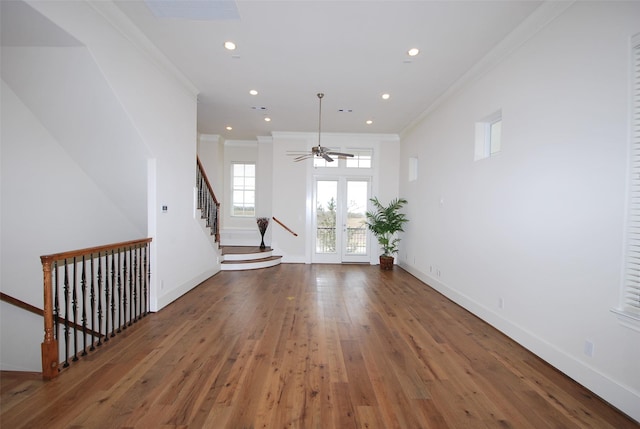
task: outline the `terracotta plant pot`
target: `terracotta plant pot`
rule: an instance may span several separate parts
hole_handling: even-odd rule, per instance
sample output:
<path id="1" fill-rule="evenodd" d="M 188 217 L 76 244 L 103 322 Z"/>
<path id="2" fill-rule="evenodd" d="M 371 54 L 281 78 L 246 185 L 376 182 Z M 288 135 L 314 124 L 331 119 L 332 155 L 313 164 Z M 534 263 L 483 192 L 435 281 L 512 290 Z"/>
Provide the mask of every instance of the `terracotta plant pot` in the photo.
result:
<path id="1" fill-rule="evenodd" d="M 380 268 L 383 270 L 393 270 L 394 262 L 394 258 L 395 257 L 391 256 L 380 255 L 379 259 L 380 261 Z"/>

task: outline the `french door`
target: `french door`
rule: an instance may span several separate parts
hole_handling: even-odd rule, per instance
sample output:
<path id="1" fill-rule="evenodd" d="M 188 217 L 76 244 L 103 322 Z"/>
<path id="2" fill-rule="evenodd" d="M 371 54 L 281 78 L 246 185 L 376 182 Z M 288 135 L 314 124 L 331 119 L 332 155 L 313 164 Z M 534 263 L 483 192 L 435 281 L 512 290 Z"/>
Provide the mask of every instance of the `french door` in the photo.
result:
<path id="1" fill-rule="evenodd" d="M 366 178 L 328 177 L 316 177 L 314 183 L 314 205 L 315 209 L 313 219 L 314 240 L 313 245 L 313 262 L 321 263 L 366 262 L 370 261 L 367 229 L 365 224 L 367 205 L 370 195 L 370 180 Z"/>

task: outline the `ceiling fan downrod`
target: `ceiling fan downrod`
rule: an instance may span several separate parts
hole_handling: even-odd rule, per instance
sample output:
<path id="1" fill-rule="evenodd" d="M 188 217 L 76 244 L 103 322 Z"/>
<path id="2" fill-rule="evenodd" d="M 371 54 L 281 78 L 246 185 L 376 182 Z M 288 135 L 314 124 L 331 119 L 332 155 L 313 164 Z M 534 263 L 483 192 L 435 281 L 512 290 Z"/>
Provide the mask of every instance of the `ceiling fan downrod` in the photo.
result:
<path id="1" fill-rule="evenodd" d="M 318 148 L 322 147 L 321 146 L 321 125 L 322 105 L 322 99 L 325 95 L 322 93 L 318 93 L 317 96 L 319 100 L 319 111 L 318 130 Z"/>

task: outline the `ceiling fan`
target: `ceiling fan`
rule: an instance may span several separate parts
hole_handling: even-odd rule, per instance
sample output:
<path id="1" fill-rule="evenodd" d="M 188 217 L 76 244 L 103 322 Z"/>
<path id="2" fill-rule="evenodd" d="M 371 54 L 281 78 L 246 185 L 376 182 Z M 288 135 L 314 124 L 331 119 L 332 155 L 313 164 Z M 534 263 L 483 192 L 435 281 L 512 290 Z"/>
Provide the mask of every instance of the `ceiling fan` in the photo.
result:
<path id="1" fill-rule="evenodd" d="M 313 146 L 310 153 L 306 153 L 299 155 L 294 158 L 294 161 L 297 162 L 315 157 L 322 158 L 329 162 L 334 162 L 332 155 L 336 157 L 342 158 L 347 157 L 353 157 L 353 154 L 339 152 L 333 151 L 329 148 L 321 146 L 321 125 L 322 103 L 323 93 L 318 93 L 317 96 L 319 100 L 318 142 L 317 146 Z"/>

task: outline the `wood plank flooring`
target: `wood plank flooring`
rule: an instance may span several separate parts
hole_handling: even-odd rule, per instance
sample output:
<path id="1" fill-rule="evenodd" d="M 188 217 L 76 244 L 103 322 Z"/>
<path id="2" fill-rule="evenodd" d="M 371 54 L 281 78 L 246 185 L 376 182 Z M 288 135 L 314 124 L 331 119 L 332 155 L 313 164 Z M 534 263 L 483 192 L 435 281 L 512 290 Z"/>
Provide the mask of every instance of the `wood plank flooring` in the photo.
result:
<path id="1" fill-rule="evenodd" d="M 48 383 L 34 375 L 17 379 L 5 373 L 2 378 L 0 426 L 4 428 L 341 428 L 639 428 L 639 425 L 463 309 L 443 297 L 401 269 L 382 271 L 377 266 L 284 264 L 274 268 L 244 272 L 221 272 L 160 312 L 146 317 L 121 337 Z"/>

